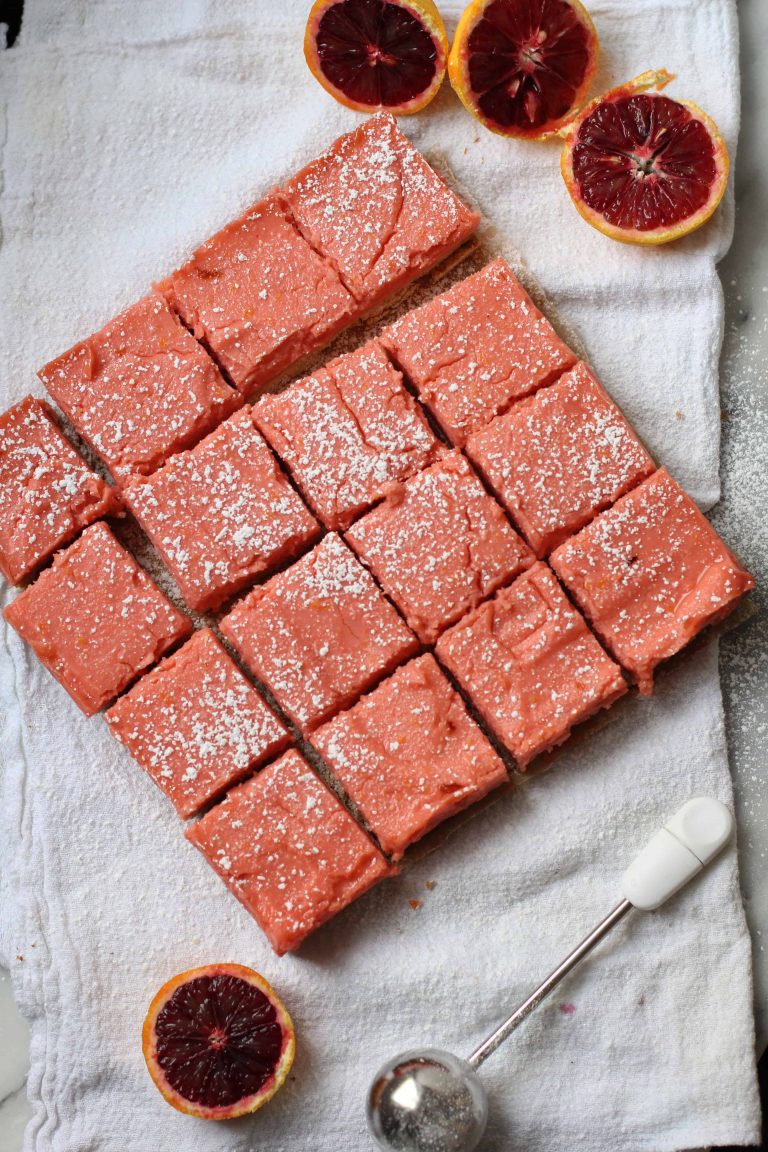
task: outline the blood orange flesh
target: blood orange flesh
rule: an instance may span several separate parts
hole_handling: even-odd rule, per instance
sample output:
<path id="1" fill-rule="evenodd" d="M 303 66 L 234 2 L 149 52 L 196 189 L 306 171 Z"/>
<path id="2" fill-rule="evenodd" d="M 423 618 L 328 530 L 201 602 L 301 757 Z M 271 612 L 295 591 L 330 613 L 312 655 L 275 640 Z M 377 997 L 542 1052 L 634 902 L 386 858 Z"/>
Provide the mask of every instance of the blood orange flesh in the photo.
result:
<path id="1" fill-rule="evenodd" d="M 584 99 L 596 65 L 598 43 L 594 28 L 584 8 L 573 0 L 475 0 L 464 13 L 456 34 L 449 64 L 451 80 L 465 105 L 493 130 L 510 136 L 539 137 L 553 133 L 569 118 Z"/>
<path id="2" fill-rule="evenodd" d="M 167 1100 L 182 1111 L 207 1118 L 225 1119 L 257 1110 L 284 1082 L 293 1057 L 293 1030 L 287 1013 L 269 985 L 256 973 L 236 965 L 218 965 L 185 973 L 166 984 L 154 999 L 144 1025 L 144 1053 L 152 1077 Z"/>
<path id="3" fill-rule="evenodd" d="M 305 51 L 310 68 L 331 93 L 352 107 L 361 110 L 387 109 L 404 112 L 417 111 L 433 96 L 445 72 L 447 48 L 443 26 L 434 5 L 418 0 L 411 4 L 393 0 L 321 0 L 313 8 L 307 28 Z"/>
<path id="4" fill-rule="evenodd" d="M 697 212 L 708 202 L 712 185 L 717 176 L 717 162 L 713 142 L 705 126 L 683 105 L 663 95 L 639 94 L 599 105 L 581 124 L 573 150 L 573 171 L 585 203 L 613 225 L 645 231 L 662 227 L 671 227 Z"/>
<path id="5" fill-rule="evenodd" d="M 728 172 L 728 155 L 715 123 L 695 105 L 674 100 L 646 89 L 663 87 L 672 77 L 664 71 L 648 73 L 594 101 L 567 130 L 562 160 L 562 173 L 578 211 L 597 228 L 616 239 L 643 244 L 656 244 L 679 238 L 702 224 L 713 213 L 724 193 Z"/>

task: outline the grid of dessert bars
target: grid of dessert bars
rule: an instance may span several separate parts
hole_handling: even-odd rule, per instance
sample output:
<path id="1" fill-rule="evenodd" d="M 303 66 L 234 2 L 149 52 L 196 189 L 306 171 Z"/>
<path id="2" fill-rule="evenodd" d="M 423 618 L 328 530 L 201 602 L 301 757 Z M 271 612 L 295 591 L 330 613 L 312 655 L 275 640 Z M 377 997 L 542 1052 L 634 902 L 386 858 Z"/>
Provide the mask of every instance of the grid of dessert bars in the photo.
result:
<path id="1" fill-rule="evenodd" d="M 372 341 L 251 405 L 249 400 L 346 326 L 440 262 L 472 234 L 479 221 L 415 151 L 390 117 L 380 114 L 343 137 L 296 177 L 205 243 L 150 295 L 40 371 L 48 391 L 115 480 L 111 487 L 74 451 L 47 403 L 28 398 L 0 417 L 0 567 L 12 583 L 39 573 L 6 611 L 6 617 L 87 715 L 105 708 L 110 729 L 189 823 L 186 833 L 282 954 L 396 867 L 406 850 L 435 825 L 490 792 L 635 684 L 650 692 L 654 668 L 732 607 L 753 582 L 674 479 L 655 463 L 588 367 L 573 355 L 500 258 L 390 324 Z M 129 509 L 166 563 L 189 609 L 211 613 L 204 628 L 173 606 L 101 519 Z"/>

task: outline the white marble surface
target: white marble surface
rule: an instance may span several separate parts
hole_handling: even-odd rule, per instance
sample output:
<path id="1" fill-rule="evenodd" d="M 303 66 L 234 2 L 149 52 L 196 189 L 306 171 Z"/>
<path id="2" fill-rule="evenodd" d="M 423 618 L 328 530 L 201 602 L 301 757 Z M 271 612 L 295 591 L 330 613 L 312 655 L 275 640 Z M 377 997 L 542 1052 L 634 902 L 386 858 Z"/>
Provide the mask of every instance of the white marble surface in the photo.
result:
<path id="1" fill-rule="evenodd" d="M 733 247 L 720 268 L 728 304 L 722 364 L 722 390 L 725 425 L 723 465 L 723 499 L 714 516 L 750 568 L 758 575 L 757 603 L 761 615 L 723 641 L 721 663 L 737 802 L 743 889 L 754 943 L 757 1032 L 760 1052 L 768 1046 L 768 887 L 764 882 L 768 852 L 768 773 L 763 749 L 768 731 L 768 547 L 766 490 L 768 435 L 768 247 L 765 224 L 768 214 L 768 164 L 764 144 L 764 127 L 768 113 L 768 74 L 761 49 L 768 40 L 768 4 L 763 0 L 741 0 L 743 122 L 736 172 L 737 220 Z M 29 1110 L 24 1091 L 28 1039 L 26 1026 L 15 1009 L 7 974 L 0 969 L 0 1152 L 18 1152 Z"/>

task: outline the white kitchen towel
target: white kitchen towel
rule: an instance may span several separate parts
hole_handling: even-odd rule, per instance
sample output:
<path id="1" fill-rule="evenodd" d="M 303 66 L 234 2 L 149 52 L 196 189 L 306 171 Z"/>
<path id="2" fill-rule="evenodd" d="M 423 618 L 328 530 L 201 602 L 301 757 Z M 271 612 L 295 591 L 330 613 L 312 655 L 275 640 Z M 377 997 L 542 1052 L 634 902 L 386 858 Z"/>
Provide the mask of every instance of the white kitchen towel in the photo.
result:
<path id="1" fill-rule="evenodd" d="M 365 1087 L 380 1061 L 424 1040 L 466 1053 L 616 900 L 622 867 L 655 827 L 689 795 L 707 792 L 731 801 L 714 644 L 691 654 L 662 675 L 654 698 L 623 701 L 603 730 L 572 743 L 552 769 L 479 814 L 435 852 L 352 907 L 293 956 L 276 959 L 253 922 L 184 839 L 168 805 L 96 718 L 86 721 L 11 631 L 4 628 L 0 681 L 2 784 L 0 947 L 33 1032 L 27 1152 L 244 1152 L 251 1149 L 359 1152 L 370 1146 L 362 1119 Z M 0 409 L 35 389 L 34 369 L 124 307 L 208 234 L 358 120 L 325 96 L 304 67 L 300 43 L 308 4 L 297 0 L 167 0 L 27 0 L 21 43 L 0 59 L 5 118 L 0 201 Z M 692 888 L 656 915 L 635 914 L 482 1071 L 494 1102 L 486 1152 L 630 1152 L 756 1141 L 760 1127 L 754 1065 L 749 941 L 740 900 L 735 852 L 730 851 Z M 627 249 L 593 232 L 574 212 L 560 179 L 557 147 L 508 143 L 477 127 L 446 86 L 431 109 L 403 126 L 426 153 L 443 157 L 503 243 L 521 250 L 533 274 L 584 339 L 596 368 L 657 456 L 705 506 L 718 498 L 717 368 L 723 303 L 714 265 L 731 238 L 732 196 L 700 234 L 662 252 Z M 141 1020 L 154 990 L 175 971 L 215 960 L 238 961 L 258 968 L 282 992 L 298 1026 L 298 1053 L 291 1081 L 262 1114 L 225 1126 L 193 1121 L 169 1110 L 149 1082 L 140 1053 Z M 597 85 L 608 86 L 655 65 L 678 72 L 673 94 L 696 100 L 715 117 L 733 151 L 738 127 L 738 52 L 732 0 L 604 0 L 591 6 L 604 49 Z"/>

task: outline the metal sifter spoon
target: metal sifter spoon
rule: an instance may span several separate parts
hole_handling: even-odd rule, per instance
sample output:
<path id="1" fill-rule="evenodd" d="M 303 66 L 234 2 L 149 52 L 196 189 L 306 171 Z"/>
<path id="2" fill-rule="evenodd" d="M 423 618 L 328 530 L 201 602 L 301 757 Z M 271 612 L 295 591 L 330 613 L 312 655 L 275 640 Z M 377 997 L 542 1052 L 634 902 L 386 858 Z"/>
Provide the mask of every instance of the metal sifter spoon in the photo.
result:
<path id="1" fill-rule="evenodd" d="M 703 869 L 730 840 L 735 822 L 728 808 L 711 797 L 692 798 L 656 833 L 623 874 L 623 899 L 531 994 L 466 1060 L 439 1049 L 426 1048 L 408 1051 L 387 1062 L 378 1072 L 369 1091 L 367 1106 L 368 1123 L 375 1140 L 384 1152 L 473 1152 L 482 1138 L 488 1119 L 488 1098 L 476 1070 L 545 998 L 632 908 L 654 911 Z"/>

